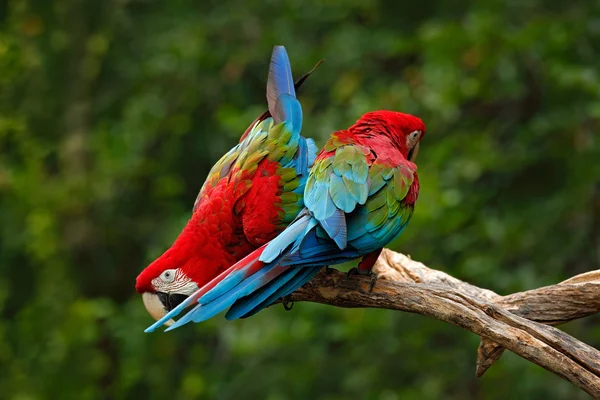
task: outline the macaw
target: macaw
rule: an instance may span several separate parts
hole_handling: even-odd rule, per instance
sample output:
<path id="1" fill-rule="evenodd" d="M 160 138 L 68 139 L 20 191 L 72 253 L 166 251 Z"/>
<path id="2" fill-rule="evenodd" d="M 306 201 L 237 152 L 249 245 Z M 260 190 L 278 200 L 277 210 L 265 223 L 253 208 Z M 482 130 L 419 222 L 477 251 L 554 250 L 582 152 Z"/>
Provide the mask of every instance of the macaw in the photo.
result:
<path id="1" fill-rule="evenodd" d="M 422 120 L 414 116 L 394 111 L 367 112 L 350 128 L 333 133 L 324 147 L 319 153 L 310 171 L 304 191 L 304 208 L 287 228 L 275 238 L 239 261 L 181 303 L 164 317 L 145 331 L 152 331 L 179 314 L 186 307 L 197 304 L 166 330 L 171 330 L 192 321 L 201 322 L 228 308 L 226 319 L 236 319 L 250 316 L 283 297 L 287 296 L 307 282 L 323 267 L 361 258 L 357 271 L 368 274 L 384 246 L 401 234 L 411 218 L 419 191 L 419 181 L 414 161 L 426 129 Z"/>
<path id="2" fill-rule="evenodd" d="M 172 246 L 138 275 L 136 282 L 136 291 L 141 294 L 147 311 L 156 319 L 160 319 L 190 295 L 242 258 L 273 238 L 292 222 L 304 205 L 302 196 L 310 167 L 314 161 L 317 149 L 313 141 L 300 136 L 302 125 L 302 110 L 295 91 L 314 69 L 302 77 L 294 84 L 288 56 L 283 46 L 276 46 L 272 52 L 267 87 L 268 110 L 258 117 L 242 136 L 239 143 L 221 158 L 212 168 L 196 199 L 191 217 L 181 233 Z"/>

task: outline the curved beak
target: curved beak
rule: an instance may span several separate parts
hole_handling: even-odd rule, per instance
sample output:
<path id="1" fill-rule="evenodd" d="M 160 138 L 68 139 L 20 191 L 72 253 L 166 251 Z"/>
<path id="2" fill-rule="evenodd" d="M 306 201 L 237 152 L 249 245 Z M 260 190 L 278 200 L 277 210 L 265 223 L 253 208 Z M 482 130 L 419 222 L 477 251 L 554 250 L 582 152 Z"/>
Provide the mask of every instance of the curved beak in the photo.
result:
<path id="1" fill-rule="evenodd" d="M 163 293 L 144 292 L 142 295 L 142 299 L 145 307 L 149 314 L 157 321 L 167 314 L 169 312 L 168 305 L 163 303 L 163 294 L 166 298 L 167 295 Z M 170 326 L 175 322 L 173 319 L 171 319 L 164 324 Z"/>
<path id="2" fill-rule="evenodd" d="M 417 155 L 419 151 L 420 142 L 416 142 L 418 143 L 409 151 L 408 156 L 408 160 L 412 162 L 414 162 L 416 159 Z"/>

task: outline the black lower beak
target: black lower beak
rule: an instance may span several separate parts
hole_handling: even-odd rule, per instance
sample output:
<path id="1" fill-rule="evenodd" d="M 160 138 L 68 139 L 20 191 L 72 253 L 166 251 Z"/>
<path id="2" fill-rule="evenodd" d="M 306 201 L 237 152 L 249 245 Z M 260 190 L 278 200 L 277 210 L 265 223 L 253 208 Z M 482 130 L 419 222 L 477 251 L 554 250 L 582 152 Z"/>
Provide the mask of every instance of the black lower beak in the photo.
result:
<path id="1" fill-rule="evenodd" d="M 156 294 L 165 308 L 168 312 L 172 310 L 184 301 L 189 296 L 185 295 L 176 293 L 169 293 L 171 294 L 161 292 L 157 292 Z"/>
<path id="2" fill-rule="evenodd" d="M 408 156 L 407 159 L 412 162 L 415 162 L 416 157 L 418 153 L 420 145 L 420 142 L 417 142 L 415 146 L 408 152 Z"/>

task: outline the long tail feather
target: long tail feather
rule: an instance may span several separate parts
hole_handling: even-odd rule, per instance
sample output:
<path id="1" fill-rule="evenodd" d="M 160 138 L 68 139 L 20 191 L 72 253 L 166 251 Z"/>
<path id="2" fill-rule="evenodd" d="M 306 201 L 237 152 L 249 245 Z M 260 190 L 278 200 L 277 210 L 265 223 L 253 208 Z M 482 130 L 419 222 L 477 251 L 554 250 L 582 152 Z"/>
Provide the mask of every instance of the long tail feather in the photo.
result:
<path id="1" fill-rule="evenodd" d="M 307 225 L 311 224 L 316 225 L 316 223 L 308 212 L 302 212 L 283 232 L 270 242 L 267 245 L 259 260 L 266 263 L 272 262 L 284 252 L 286 248 L 297 241 L 299 237 L 306 232 Z"/>
<path id="2" fill-rule="evenodd" d="M 290 270 L 288 268 L 276 265 L 264 268 L 238 284 L 227 292 L 217 297 L 211 294 L 211 290 L 207 294 L 215 299 L 208 302 L 203 297 L 199 299 L 199 304 L 170 327 L 164 331 L 169 331 L 175 329 L 192 321 L 198 323 L 208 319 L 223 311 L 235 303 L 239 299 L 252 293 L 272 281 L 285 272 Z"/>
<path id="3" fill-rule="evenodd" d="M 286 272 L 278 277 L 277 279 L 264 286 L 264 287 L 250 295 L 239 299 L 228 312 L 225 317 L 230 320 L 239 318 L 249 312 L 262 303 L 273 294 L 277 292 L 282 287 L 294 279 L 303 270 L 298 268 L 288 268 Z"/>
<path id="4" fill-rule="evenodd" d="M 238 300 L 230 309 L 225 317 L 230 320 L 241 318 L 245 318 L 251 316 L 270 305 L 278 299 L 291 293 L 309 281 L 322 268 L 291 268 L 289 278 L 277 285 L 269 285 L 262 289 L 260 293 Z"/>
<path id="5" fill-rule="evenodd" d="M 301 287 L 313 278 L 322 268 L 322 265 L 317 267 L 309 268 L 302 268 L 307 271 L 307 272 L 298 277 L 294 282 L 290 282 L 277 293 L 275 293 L 276 297 L 272 299 L 272 302 L 282 297 L 289 295 Z"/>
<path id="6" fill-rule="evenodd" d="M 252 129 L 257 123 L 266 119 L 271 116 L 270 110 L 266 110 L 250 124 L 239 140 L 240 143 L 245 139 Z M 299 92 L 306 79 L 325 61 L 321 59 L 310 71 L 306 73 L 302 76 L 295 82 L 294 87 L 297 93 Z M 311 141 L 315 151 L 311 153 L 312 149 L 309 149 L 309 154 L 314 154 L 312 161 L 309 157 L 309 165 L 312 165 L 314 161 L 314 157 L 318 150 L 311 139 L 306 139 Z"/>
<path id="7" fill-rule="evenodd" d="M 207 284 L 200 288 L 167 314 L 145 330 L 144 333 L 149 333 L 154 331 L 171 319 L 178 316 L 185 308 L 197 303 L 199 299 L 230 275 L 230 274 L 254 264 L 267 246 L 265 244 L 258 249 L 214 278 Z"/>
<path id="8" fill-rule="evenodd" d="M 284 46 L 275 46 L 272 53 L 267 88 L 267 100 L 272 114 L 278 99 L 281 94 L 287 94 L 295 98 L 295 88 L 289 59 Z"/>
<path id="9" fill-rule="evenodd" d="M 263 246 L 233 265 L 233 270 L 229 272 L 227 276 L 207 291 L 198 299 L 198 302 L 202 302 L 207 303 L 212 301 L 233 288 L 245 279 L 254 274 L 262 268 L 264 267 L 264 263 L 258 260 L 266 248 L 266 245 Z"/>
<path id="10" fill-rule="evenodd" d="M 300 104 L 297 100 L 291 68 L 287 52 L 283 46 L 275 46 L 273 50 L 269 72 L 267 87 L 267 94 L 268 108 L 276 123 L 287 121 L 291 123 L 294 132 L 300 132 L 302 125 L 302 112 Z"/>
<path id="11" fill-rule="evenodd" d="M 303 213 L 275 239 L 241 260 L 228 270 L 227 275 L 214 284 L 211 280 L 211 289 L 207 291 L 202 288 L 203 296 L 192 295 L 198 302 L 195 308 L 182 317 L 165 331 L 170 331 L 191 321 L 200 322 L 212 317 L 231 306 L 239 300 L 247 296 L 253 300 L 245 301 L 246 305 L 239 315 L 243 315 L 257 308 L 262 308 L 271 303 L 265 301 L 279 292 L 295 290 L 297 282 L 305 282 L 301 279 L 307 275 L 304 269 L 291 268 L 279 264 L 277 259 L 283 251 L 292 245 L 301 241 L 302 236 L 318 224 L 309 213 Z M 295 276 L 300 273 L 299 279 Z M 187 305 L 190 301 L 186 300 Z"/>

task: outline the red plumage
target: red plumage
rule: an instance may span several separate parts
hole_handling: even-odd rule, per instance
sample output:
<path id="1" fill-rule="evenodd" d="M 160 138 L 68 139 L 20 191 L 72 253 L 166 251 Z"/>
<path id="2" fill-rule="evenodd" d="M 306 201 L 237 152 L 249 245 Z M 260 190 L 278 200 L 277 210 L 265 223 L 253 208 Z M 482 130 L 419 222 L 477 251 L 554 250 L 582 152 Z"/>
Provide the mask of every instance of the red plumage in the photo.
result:
<path id="1" fill-rule="evenodd" d="M 348 129 L 334 132 L 321 151 L 309 173 L 304 194 L 305 208 L 294 222 L 275 239 L 243 259 L 193 294 L 146 331 L 152 331 L 169 319 L 178 316 L 187 306 L 196 305 L 193 309 L 179 319 L 170 329 L 192 322 L 201 322 L 228 308 L 227 319 L 234 319 L 250 316 L 300 287 L 314 276 L 322 266 L 338 264 L 353 259 L 362 258 L 357 270 L 368 274 L 385 245 L 400 235 L 411 218 L 419 190 L 419 183 L 414 160 L 426 128 L 422 120 L 414 116 L 392 111 L 376 111 L 364 115 Z"/>
<path id="2" fill-rule="evenodd" d="M 260 115 L 244 133 L 238 144 L 220 159 L 211 170 L 194 204 L 192 216 L 179 236 L 171 247 L 138 275 L 135 288 L 141 294 L 147 309 L 153 317 L 160 318 L 175 307 L 183 302 L 185 298 L 212 280 L 236 262 L 276 236 L 294 219 L 303 206 L 302 195 L 308 171 L 313 162 L 316 151 L 314 144 L 300 135 L 302 123 L 302 110 L 294 92 L 310 73 L 294 84 L 287 54 L 283 46 L 275 46 L 271 59 L 267 88 L 269 110 Z"/>
<path id="3" fill-rule="evenodd" d="M 279 164 L 263 159 L 254 173 L 250 176 L 241 175 L 244 180 L 249 179 L 251 188 L 241 195 L 238 189 L 241 182 L 231 179 L 223 178 L 213 187 L 205 191 L 190 219 L 177 239 L 169 249 L 140 273 L 136 281 L 136 289 L 139 293 L 156 291 L 151 281 L 166 270 L 180 268 L 183 273 L 200 287 L 208 282 L 237 261 L 274 237 L 281 231 L 281 202 L 282 186 L 281 177 L 276 174 Z"/>

